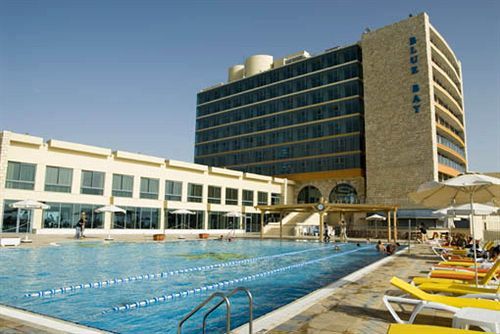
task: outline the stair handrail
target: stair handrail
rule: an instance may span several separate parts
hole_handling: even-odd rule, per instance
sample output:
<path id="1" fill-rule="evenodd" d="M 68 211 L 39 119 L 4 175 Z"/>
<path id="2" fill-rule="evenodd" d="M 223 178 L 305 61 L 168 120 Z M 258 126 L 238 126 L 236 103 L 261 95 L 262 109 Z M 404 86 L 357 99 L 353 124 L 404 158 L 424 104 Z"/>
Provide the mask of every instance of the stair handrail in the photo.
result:
<path id="1" fill-rule="evenodd" d="M 230 334 L 231 311 L 231 304 L 227 296 L 220 292 L 215 292 L 206 299 L 195 308 L 180 321 L 177 328 L 177 334 L 182 334 L 182 328 L 183 324 L 197 312 L 213 299 L 216 297 L 219 297 L 223 300 L 217 304 L 219 307 L 222 303 L 226 303 L 226 334 Z"/>
<path id="2" fill-rule="evenodd" d="M 249 304 L 249 333 L 252 334 L 253 330 L 253 297 L 251 293 L 248 288 L 240 286 L 231 291 L 230 293 L 225 295 L 228 298 L 232 297 L 235 294 L 240 291 L 243 291 L 247 295 Z M 203 320 L 203 334 L 206 334 L 206 321 L 209 315 L 213 312 L 219 307 L 221 306 L 224 301 L 220 301 L 219 303 L 212 307 L 209 311 L 205 313 Z"/>

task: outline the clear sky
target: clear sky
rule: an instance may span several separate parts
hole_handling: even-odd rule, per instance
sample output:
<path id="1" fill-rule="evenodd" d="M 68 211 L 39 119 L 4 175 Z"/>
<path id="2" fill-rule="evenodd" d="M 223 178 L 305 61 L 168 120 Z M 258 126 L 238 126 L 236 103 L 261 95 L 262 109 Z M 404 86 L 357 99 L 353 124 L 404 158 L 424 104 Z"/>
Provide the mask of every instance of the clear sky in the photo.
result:
<path id="1" fill-rule="evenodd" d="M 500 1 L 435 1 L 263 1 L 138 1 L 89 0 L 37 1 L 0 0 L 0 128 L 39 136 L 108 147 L 187 161 L 193 161 L 196 93 L 201 89 L 226 80 L 228 67 L 243 62 L 248 55 L 263 53 L 279 57 L 301 50 L 317 53 L 331 47 L 357 42 L 366 27 L 377 28 L 406 18 L 409 13 L 428 12 L 433 25 L 440 31 L 462 61 L 470 169 L 477 171 L 500 171 Z"/>

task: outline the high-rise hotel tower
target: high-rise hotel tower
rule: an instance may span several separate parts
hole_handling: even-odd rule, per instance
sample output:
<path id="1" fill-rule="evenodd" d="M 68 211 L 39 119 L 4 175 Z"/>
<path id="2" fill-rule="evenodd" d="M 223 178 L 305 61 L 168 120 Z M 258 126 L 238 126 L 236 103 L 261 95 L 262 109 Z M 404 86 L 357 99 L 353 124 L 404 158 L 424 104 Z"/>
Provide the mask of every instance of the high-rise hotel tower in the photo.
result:
<path id="1" fill-rule="evenodd" d="M 427 14 L 423 13 L 373 31 L 366 30 L 358 43 L 343 47 L 335 47 L 315 56 L 303 51 L 278 59 L 268 55 L 254 55 L 245 60 L 245 64 L 229 67 L 229 81 L 203 90 L 197 95 L 197 109 L 195 162 L 204 164 L 269 175 L 281 176 L 297 181 L 296 202 L 316 202 L 321 196 L 332 202 L 352 202 L 389 203 L 412 206 L 406 195 L 425 181 L 445 179 L 459 174 L 467 169 L 465 126 L 461 64 L 446 41 L 430 23 Z"/>

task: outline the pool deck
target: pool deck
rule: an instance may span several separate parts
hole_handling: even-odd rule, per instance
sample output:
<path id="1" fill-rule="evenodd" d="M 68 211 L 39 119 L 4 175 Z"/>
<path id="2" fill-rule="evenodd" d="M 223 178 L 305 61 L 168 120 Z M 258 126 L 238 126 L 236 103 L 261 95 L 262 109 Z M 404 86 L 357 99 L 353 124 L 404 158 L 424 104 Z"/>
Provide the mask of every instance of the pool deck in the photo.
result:
<path id="1" fill-rule="evenodd" d="M 285 333 L 300 334 L 352 334 L 356 333 L 363 334 L 385 334 L 390 323 L 395 322 L 383 304 L 382 299 L 383 294 L 401 295 L 401 293 L 389 283 L 390 278 L 395 275 L 403 279 L 408 280 L 415 276 L 424 276 L 432 265 L 438 262 L 436 256 L 432 254 L 429 245 L 412 245 L 410 255 L 406 251 L 393 257 L 391 261 L 369 273 L 360 280 L 346 284 L 327 297 L 319 301 L 311 307 L 273 329 L 260 331 L 259 333 L 281 334 Z M 432 311 L 425 311 L 417 318 L 415 323 L 451 327 L 451 313 Z"/>
<path id="2" fill-rule="evenodd" d="M 42 334 L 57 333 L 53 331 L 48 331 L 44 329 L 35 327 L 36 326 L 24 323 L 8 318 L 0 316 L 0 333 L 5 334 L 28 334 L 26 333 Z"/>
<path id="3" fill-rule="evenodd" d="M 394 322 L 382 301 L 382 296 L 387 293 L 396 295 L 401 294 L 389 284 L 389 279 L 394 275 L 407 280 L 415 276 L 422 276 L 426 274 L 433 263 L 437 263 L 437 259 L 432 253 L 429 246 L 423 245 L 412 245 L 410 254 L 405 251 L 398 255 L 394 256 L 387 262 L 356 281 L 348 283 L 337 289 L 323 299 L 319 300 L 312 306 L 303 310 L 298 314 L 275 327 L 259 331 L 261 333 L 281 334 L 285 333 L 300 334 L 323 334 L 338 333 L 347 334 L 356 333 L 385 334 L 389 324 Z M 48 330 L 21 321 L 0 317 L 0 333 L 37 333 L 44 334 L 61 332 Z M 418 317 L 416 323 L 451 326 L 451 315 L 446 313 L 425 311 L 423 315 Z M 36 247 L 73 240 L 72 236 L 50 235 L 34 235 L 32 244 L 24 244 L 19 247 Z M 151 236 L 121 236 L 115 237 L 116 241 L 143 242 L 152 240 Z M 81 242 L 102 240 L 103 236 L 90 236 Z M 177 236 L 168 236 L 166 241 L 178 241 Z M 200 240 L 194 236 L 185 240 Z"/>

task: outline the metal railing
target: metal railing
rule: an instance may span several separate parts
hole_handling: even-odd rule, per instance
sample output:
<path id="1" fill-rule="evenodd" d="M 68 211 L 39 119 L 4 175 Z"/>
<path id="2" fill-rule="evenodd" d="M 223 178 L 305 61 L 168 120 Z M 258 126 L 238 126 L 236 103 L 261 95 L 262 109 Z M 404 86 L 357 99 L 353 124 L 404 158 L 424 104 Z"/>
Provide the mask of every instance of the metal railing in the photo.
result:
<path id="1" fill-rule="evenodd" d="M 196 307 L 181 320 L 178 325 L 177 329 L 177 333 L 180 334 L 182 333 L 182 328 L 183 324 L 201 309 L 216 297 L 219 297 L 221 300 L 207 312 L 205 314 L 203 318 L 203 334 L 207 333 L 206 332 L 206 325 L 208 316 L 221 306 L 222 304 L 226 304 L 226 333 L 230 334 L 231 322 L 231 303 L 229 299 L 231 297 L 238 292 L 241 291 L 245 292 L 248 298 L 249 306 L 249 333 L 251 334 L 253 330 L 253 296 L 247 288 L 243 287 L 237 287 L 228 294 L 224 294 L 221 292 L 216 292 L 211 295 Z"/>
<path id="2" fill-rule="evenodd" d="M 228 298 L 232 297 L 235 294 L 240 291 L 244 291 L 247 296 L 249 304 L 249 333 L 252 334 L 253 328 L 253 297 L 249 290 L 247 288 L 243 287 L 237 287 L 232 291 L 228 294 L 225 296 Z M 205 315 L 203 319 L 203 334 L 206 334 L 206 321 L 209 315 L 213 312 L 219 307 L 221 306 L 224 301 L 221 301 L 216 305 L 209 310 Z"/>

